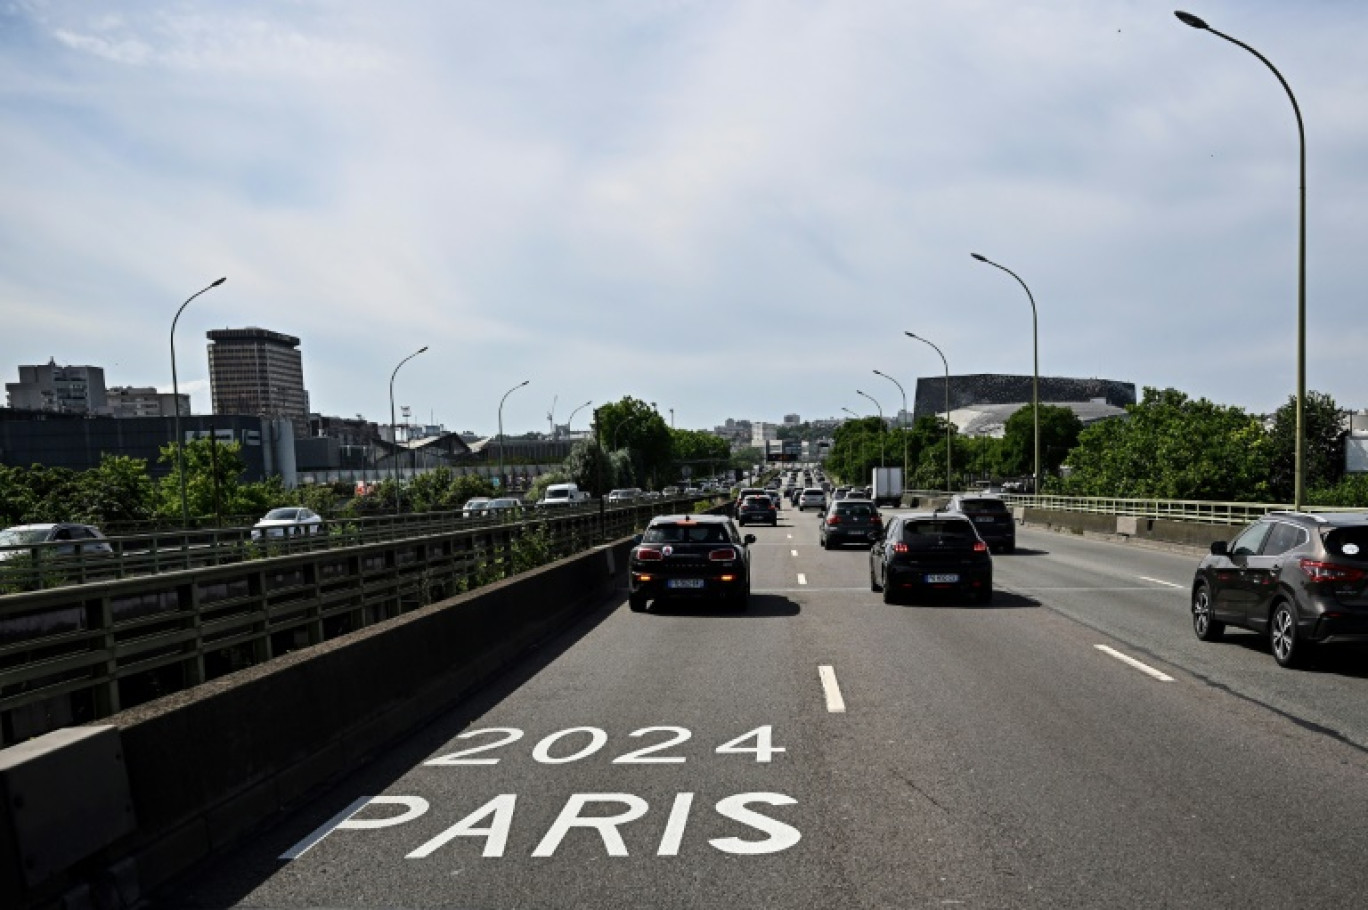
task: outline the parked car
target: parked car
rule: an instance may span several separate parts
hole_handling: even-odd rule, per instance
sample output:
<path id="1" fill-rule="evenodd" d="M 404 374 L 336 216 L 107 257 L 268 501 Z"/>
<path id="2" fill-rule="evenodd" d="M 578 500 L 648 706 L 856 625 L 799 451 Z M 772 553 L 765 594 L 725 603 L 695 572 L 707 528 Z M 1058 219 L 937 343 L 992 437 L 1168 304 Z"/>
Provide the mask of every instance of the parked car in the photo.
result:
<path id="1" fill-rule="evenodd" d="M 1221 639 L 1228 624 L 1267 634 L 1275 661 L 1282 667 L 1299 667 L 1320 644 L 1368 641 L 1368 513 L 1306 513 L 1275 510 L 1243 530 L 1233 541 L 1215 541 L 1197 568 L 1193 582 L 1191 612 L 1194 633 L 1198 639 L 1209 642 Z"/>
<path id="2" fill-rule="evenodd" d="M 960 512 L 968 516 L 974 523 L 981 537 L 993 548 L 1009 554 L 1015 552 L 1016 528 L 1011 510 L 1003 500 L 992 496 L 959 494 L 952 496 L 946 510 Z"/>
<path id="3" fill-rule="evenodd" d="M 832 503 L 825 512 L 819 525 L 819 540 L 824 550 L 851 543 L 856 543 L 866 548 L 870 546 L 873 534 L 882 529 L 882 518 L 875 504 L 870 500 L 846 498 Z"/>
<path id="4" fill-rule="evenodd" d="M 762 494 L 747 496 L 738 507 L 736 518 L 738 524 L 743 526 L 749 523 L 758 522 L 777 526 L 778 511 L 772 499 L 768 495 Z"/>
<path id="5" fill-rule="evenodd" d="M 99 529 L 90 524 L 60 523 L 45 523 L 14 526 L 0 531 L 0 562 L 20 555 L 34 552 L 31 548 L 39 544 L 49 545 L 39 548 L 42 555 L 70 556 L 80 554 L 113 554 L 112 546 Z"/>
<path id="6" fill-rule="evenodd" d="M 629 557 L 629 606 L 634 611 L 645 611 L 650 601 L 668 597 L 714 599 L 740 611 L 747 607 L 750 591 L 750 544 L 756 540 L 754 534 L 741 535 L 733 521 L 725 516 L 701 515 L 670 515 L 657 517 L 651 520 Z"/>
<path id="7" fill-rule="evenodd" d="M 987 544 L 979 535 L 973 522 L 962 513 L 936 512 L 897 513 L 891 518 L 885 531 L 877 535 L 870 551 L 870 586 L 872 591 L 882 592 L 884 603 L 894 603 L 904 596 L 920 598 L 932 595 L 955 596 L 974 603 L 989 603 L 992 597 L 992 558 Z"/>
<path id="8" fill-rule="evenodd" d="M 462 509 L 462 516 L 468 518 L 475 517 L 479 517 L 485 514 L 486 507 L 490 501 L 490 497 L 474 497 L 467 500 Z"/>
<path id="9" fill-rule="evenodd" d="M 301 506 L 294 506 L 272 509 L 252 527 L 251 539 L 279 538 L 323 533 L 323 518 L 312 510 Z"/>
<path id="10" fill-rule="evenodd" d="M 815 487 L 810 487 L 802 491 L 798 499 L 798 507 L 801 512 L 813 507 L 824 512 L 827 505 L 827 496 L 825 490 Z"/>

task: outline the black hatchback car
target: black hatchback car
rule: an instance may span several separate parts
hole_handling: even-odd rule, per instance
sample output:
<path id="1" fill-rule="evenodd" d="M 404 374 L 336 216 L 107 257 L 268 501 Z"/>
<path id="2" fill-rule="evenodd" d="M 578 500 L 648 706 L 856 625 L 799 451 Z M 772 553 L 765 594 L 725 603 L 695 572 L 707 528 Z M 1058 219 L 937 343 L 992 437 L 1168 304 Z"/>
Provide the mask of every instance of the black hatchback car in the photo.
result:
<path id="1" fill-rule="evenodd" d="M 736 519 L 739 525 L 757 522 L 777 526 L 778 511 L 772 499 L 766 494 L 746 496 L 738 505 Z"/>
<path id="2" fill-rule="evenodd" d="M 629 606 L 634 611 L 645 611 L 649 601 L 667 597 L 717 599 L 737 611 L 746 609 L 750 591 L 750 544 L 757 540 L 753 534 L 741 535 L 730 517 L 709 515 L 667 515 L 653 518 L 629 557 Z"/>
<path id="3" fill-rule="evenodd" d="M 1283 667 L 1299 666 L 1317 644 L 1368 641 L 1368 513 L 1312 513 L 1272 511 L 1242 531 L 1232 542 L 1216 541 L 1198 566 L 1193 583 L 1191 612 L 1194 634 L 1203 641 L 1220 640 L 1227 625 L 1242 627 L 1268 635 L 1274 659 Z"/>
<path id="4" fill-rule="evenodd" d="M 874 502 L 866 499 L 855 499 L 847 498 L 832 502 L 822 515 L 819 527 L 819 540 L 824 550 L 850 543 L 856 543 L 867 548 L 870 544 L 873 534 L 882 530 L 882 518 Z"/>
<path id="5" fill-rule="evenodd" d="M 896 603 L 901 596 L 926 597 L 932 595 L 949 595 L 975 603 L 989 603 L 992 598 L 992 558 L 987 544 L 979 535 L 973 522 L 962 513 L 938 512 L 897 514 L 891 519 L 885 532 L 877 538 L 870 552 L 870 588 L 876 592 L 882 592 L 884 603 Z"/>
<path id="6" fill-rule="evenodd" d="M 987 496 L 954 495 L 946 506 L 948 510 L 961 512 L 973 521 L 979 534 L 991 548 L 1009 554 L 1014 552 L 1016 544 L 1016 530 L 1013 516 L 1006 502 L 1000 498 Z"/>

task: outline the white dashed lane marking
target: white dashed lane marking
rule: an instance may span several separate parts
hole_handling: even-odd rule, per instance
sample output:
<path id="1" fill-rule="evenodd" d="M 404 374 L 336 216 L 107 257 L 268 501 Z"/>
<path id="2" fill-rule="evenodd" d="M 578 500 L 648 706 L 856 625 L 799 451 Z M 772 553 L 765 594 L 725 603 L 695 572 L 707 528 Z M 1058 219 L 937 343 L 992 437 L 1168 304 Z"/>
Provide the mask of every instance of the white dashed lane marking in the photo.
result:
<path id="1" fill-rule="evenodd" d="M 1131 657 L 1105 645 L 1097 644 L 1095 648 L 1162 682 L 1172 682 L 1173 678 Z"/>
<path id="2" fill-rule="evenodd" d="M 818 669 L 825 697 L 826 706 L 829 713 L 845 713 L 845 704 L 832 665 L 820 665 Z"/>

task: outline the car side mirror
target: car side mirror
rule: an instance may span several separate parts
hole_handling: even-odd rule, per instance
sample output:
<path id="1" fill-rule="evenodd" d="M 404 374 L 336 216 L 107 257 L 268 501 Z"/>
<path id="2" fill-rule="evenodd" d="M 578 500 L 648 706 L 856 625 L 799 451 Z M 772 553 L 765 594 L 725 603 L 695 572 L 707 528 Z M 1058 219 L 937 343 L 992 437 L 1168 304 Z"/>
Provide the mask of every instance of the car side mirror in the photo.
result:
<path id="1" fill-rule="evenodd" d="M 1223 556 L 1229 555 L 1229 545 L 1227 541 L 1222 540 L 1213 542 L 1210 546 L 1210 553 L 1214 555 Z"/>
<path id="2" fill-rule="evenodd" d="M 640 534 L 632 536 L 631 543 L 633 547 L 640 545 L 643 539 L 643 535 Z"/>
<path id="3" fill-rule="evenodd" d="M 743 538 L 744 544 L 749 545 L 755 543 L 757 539 L 754 534 L 746 534 Z"/>

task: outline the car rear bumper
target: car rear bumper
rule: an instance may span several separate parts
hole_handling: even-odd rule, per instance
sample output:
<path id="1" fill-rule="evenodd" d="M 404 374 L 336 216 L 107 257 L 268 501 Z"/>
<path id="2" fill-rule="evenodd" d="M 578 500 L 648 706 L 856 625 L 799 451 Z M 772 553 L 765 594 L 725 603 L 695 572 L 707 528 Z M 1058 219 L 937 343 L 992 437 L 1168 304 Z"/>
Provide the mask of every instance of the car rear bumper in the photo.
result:
<path id="1" fill-rule="evenodd" d="M 961 567 L 889 567 L 887 582 L 892 589 L 900 593 L 930 595 L 934 594 L 968 596 L 988 591 L 992 588 L 992 571 L 974 568 L 967 570 Z M 959 580 L 952 582 L 927 582 L 927 576 L 957 574 Z"/>

